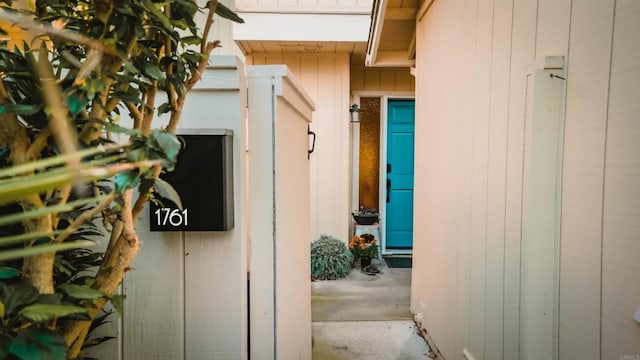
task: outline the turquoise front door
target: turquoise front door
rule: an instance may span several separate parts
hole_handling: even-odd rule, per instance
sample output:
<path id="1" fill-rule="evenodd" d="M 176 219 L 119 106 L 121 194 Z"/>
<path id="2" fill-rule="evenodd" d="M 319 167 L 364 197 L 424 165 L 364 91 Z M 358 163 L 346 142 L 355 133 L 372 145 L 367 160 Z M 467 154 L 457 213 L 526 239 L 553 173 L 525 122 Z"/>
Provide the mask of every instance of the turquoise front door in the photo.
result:
<path id="1" fill-rule="evenodd" d="M 387 132 L 387 164 L 386 195 L 386 227 L 385 236 L 387 249 L 412 249 L 413 237 L 413 199 L 414 177 L 414 140 L 415 106 L 414 100 L 396 100 L 392 99 L 388 101 Z"/>

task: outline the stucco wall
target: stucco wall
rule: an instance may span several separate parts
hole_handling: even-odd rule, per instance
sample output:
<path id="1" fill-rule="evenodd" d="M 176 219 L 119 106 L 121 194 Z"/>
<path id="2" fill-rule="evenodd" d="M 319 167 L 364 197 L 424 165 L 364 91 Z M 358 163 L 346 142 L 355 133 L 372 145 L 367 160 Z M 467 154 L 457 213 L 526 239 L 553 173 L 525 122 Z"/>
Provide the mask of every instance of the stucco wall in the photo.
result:
<path id="1" fill-rule="evenodd" d="M 345 241 L 349 240 L 350 208 L 350 182 L 349 111 L 349 53 L 291 53 L 289 54 L 252 54 L 247 56 L 247 65 L 285 64 L 294 74 L 317 106 L 311 128 L 317 135 L 315 151 L 311 156 L 310 171 L 311 193 L 311 240 L 318 239 L 320 234 L 333 235 Z"/>
<path id="2" fill-rule="evenodd" d="M 462 359 L 463 348 L 475 359 L 519 359 L 525 335 L 520 336 L 521 277 L 521 234 L 527 74 L 537 59 L 558 54 L 566 58 L 566 94 L 561 181 L 561 231 L 558 262 L 559 294 L 558 327 L 549 333 L 557 342 L 553 349 L 562 359 L 613 359 L 640 355 L 640 325 L 631 318 L 640 304 L 640 224 L 637 220 L 640 213 L 640 154 L 637 142 L 640 131 L 637 120 L 640 65 L 640 46 L 636 38 L 640 28 L 640 4 L 634 1 L 571 1 L 567 0 L 493 1 L 458 1 L 436 0 L 417 25 L 415 226 L 412 310 L 422 316 L 421 320 L 447 359 Z"/>

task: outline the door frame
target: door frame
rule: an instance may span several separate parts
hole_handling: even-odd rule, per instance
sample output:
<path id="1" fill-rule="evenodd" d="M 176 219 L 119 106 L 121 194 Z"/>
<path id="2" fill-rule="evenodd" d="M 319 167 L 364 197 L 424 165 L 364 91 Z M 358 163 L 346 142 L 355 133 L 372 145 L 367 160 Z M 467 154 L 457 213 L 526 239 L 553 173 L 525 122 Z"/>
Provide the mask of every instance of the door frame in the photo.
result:
<path id="1" fill-rule="evenodd" d="M 360 91 L 352 93 L 353 103 L 360 105 L 360 98 L 368 97 L 373 98 L 380 98 L 381 109 L 380 110 L 380 147 L 379 180 L 379 202 L 378 207 L 380 215 L 379 221 L 380 227 L 380 244 L 383 255 L 391 255 L 395 254 L 402 255 L 412 254 L 412 249 L 387 249 L 385 236 L 386 232 L 386 207 L 383 200 L 386 199 L 386 172 L 387 150 L 387 129 L 388 101 L 392 99 L 405 100 L 413 100 L 415 104 L 415 92 L 394 92 Z M 352 125 L 352 177 L 351 182 L 352 192 L 352 210 L 357 209 L 359 204 L 359 152 L 360 146 L 359 141 L 360 127 L 358 123 Z M 349 230 L 353 233 L 353 227 Z"/>

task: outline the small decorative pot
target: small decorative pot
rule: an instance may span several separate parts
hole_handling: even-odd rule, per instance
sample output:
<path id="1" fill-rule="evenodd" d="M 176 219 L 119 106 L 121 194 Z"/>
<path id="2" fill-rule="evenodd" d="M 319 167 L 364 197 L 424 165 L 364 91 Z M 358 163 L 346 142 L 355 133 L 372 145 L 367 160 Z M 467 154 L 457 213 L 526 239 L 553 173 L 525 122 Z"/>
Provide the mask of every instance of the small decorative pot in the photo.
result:
<path id="1" fill-rule="evenodd" d="M 361 259 L 360 257 L 360 262 L 361 268 L 365 268 L 367 266 L 371 265 L 371 258 L 369 257 L 362 257 Z"/>
<path id="2" fill-rule="evenodd" d="M 371 225 L 377 222 L 378 220 L 378 215 L 376 214 L 362 215 L 358 215 L 352 214 L 352 216 L 358 225 Z"/>

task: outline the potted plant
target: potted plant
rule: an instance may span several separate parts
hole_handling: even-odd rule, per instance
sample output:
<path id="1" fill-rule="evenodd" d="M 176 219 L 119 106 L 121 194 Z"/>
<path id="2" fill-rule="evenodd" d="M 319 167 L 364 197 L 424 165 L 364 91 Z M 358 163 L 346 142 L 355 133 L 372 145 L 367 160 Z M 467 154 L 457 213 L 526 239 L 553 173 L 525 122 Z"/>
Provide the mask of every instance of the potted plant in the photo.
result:
<path id="1" fill-rule="evenodd" d="M 371 264 L 371 259 L 377 256 L 378 247 L 377 240 L 373 235 L 369 234 L 363 234 L 360 236 L 355 235 L 350 241 L 348 246 L 352 253 L 355 259 L 360 259 L 360 264 L 363 269 Z"/>
<path id="2" fill-rule="evenodd" d="M 362 225 L 371 225 L 377 222 L 379 217 L 379 213 L 375 210 L 364 207 L 360 207 L 360 209 L 353 212 L 352 211 L 352 215 L 357 224 Z"/>

